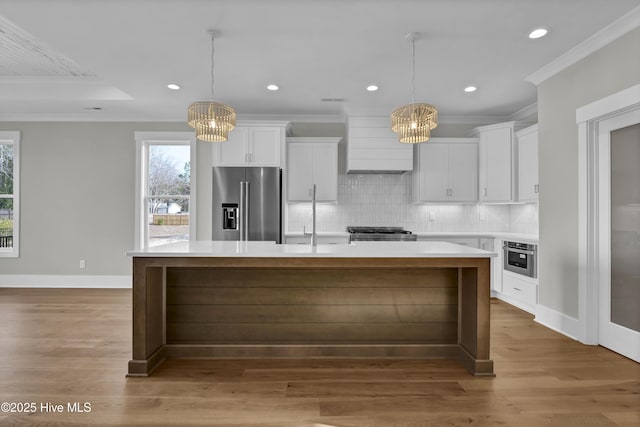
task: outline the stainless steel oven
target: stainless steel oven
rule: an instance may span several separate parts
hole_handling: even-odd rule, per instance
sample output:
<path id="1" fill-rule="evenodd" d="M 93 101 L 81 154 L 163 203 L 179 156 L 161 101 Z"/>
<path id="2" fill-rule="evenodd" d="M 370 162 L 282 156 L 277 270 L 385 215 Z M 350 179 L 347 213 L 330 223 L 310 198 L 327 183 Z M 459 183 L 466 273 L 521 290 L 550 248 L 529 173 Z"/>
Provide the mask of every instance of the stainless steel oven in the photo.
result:
<path id="1" fill-rule="evenodd" d="M 537 278 L 537 245 L 510 241 L 505 241 L 503 246 L 504 254 L 504 270 L 516 273 L 525 276 L 533 278 Z"/>

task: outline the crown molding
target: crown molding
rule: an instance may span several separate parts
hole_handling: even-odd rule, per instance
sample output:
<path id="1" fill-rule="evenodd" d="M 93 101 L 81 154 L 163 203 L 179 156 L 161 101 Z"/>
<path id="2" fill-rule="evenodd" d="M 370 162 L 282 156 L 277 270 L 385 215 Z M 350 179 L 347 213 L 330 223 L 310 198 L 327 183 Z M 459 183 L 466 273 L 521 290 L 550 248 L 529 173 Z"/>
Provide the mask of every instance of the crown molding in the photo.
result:
<path id="1" fill-rule="evenodd" d="M 130 114 L 120 113 L 110 114 L 103 111 L 95 112 L 89 111 L 84 113 L 0 113 L 0 122 L 147 122 L 186 123 L 186 118 L 169 115 L 160 115 Z M 237 121 L 276 121 L 296 123 L 342 123 L 346 122 L 346 116 L 342 115 L 282 114 L 273 115 L 241 114 L 237 116 Z"/>
<path id="2" fill-rule="evenodd" d="M 238 117 L 238 121 L 243 120 L 260 120 L 281 121 L 285 121 L 295 123 L 344 123 L 346 120 L 346 116 L 342 114 L 329 115 L 299 114 L 239 114 Z"/>
<path id="3" fill-rule="evenodd" d="M 640 6 L 638 6 L 612 23 L 585 40 L 562 55 L 544 66 L 535 72 L 526 77 L 525 80 L 532 83 L 537 86 L 544 81 L 583 59 L 593 53 L 622 36 L 640 26 Z"/>
<path id="4" fill-rule="evenodd" d="M 127 114 L 108 114 L 103 111 L 97 112 L 88 111 L 86 114 L 80 113 L 69 114 L 65 113 L 58 114 L 54 113 L 0 113 L 0 122 L 118 122 L 187 123 L 183 117 L 149 115 L 141 114 L 137 115 Z M 238 121 L 280 121 L 294 123 L 345 123 L 347 119 L 346 115 L 314 115 L 310 114 L 298 115 L 294 114 L 266 115 L 238 115 Z M 509 116 L 469 115 L 445 115 L 439 117 L 439 124 L 464 124 L 483 125 L 497 123 L 514 120 Z M 378 116 L 388 116 L 388 114 L 355 114 L 353 115 Z"/>
<path id="5" fill-rule="evenodd" d="M 485 115 L 446 115 L 438 114 L 438 123 L 443 124 L 484 125 L 499 123 L 512 120 L 511 116 Z M 349 117 L 357 116 L 372 117 L 390 117 L 390 111 L 386 110 L 377 110 L 371 109 L 369 110 L 353 110 L 348 113 Z"/>
<path id="6" fill-rule="evenodd" d="M 537 102 L 536 102 L 526 106 L 512 114 L 508 119 L 510 121 L 522 121 L 535 113 L 537 116 L 538 108 Z"/>
<path id="7" fill-rule="evenodd" d="M 438 120 L 438 124 L 443 124 L 486 125 L 504 122 L 510 120 L 509 117 L 511 116 L 501 116 L 479 115 L 470 115 L 466 116 L 462 115 L 439 115 Z"/>
<path id="8" fill-rule="evenodd" d="M 151 115 L 148 116 L 144 114 L 135 115 L 123 113 L 118 113 L 112 114 L 101 111 L 95 112 L 89 111 L 86 113 L 0 113 L 0 122 L 143 122 L 186 123 L 186 118 L 176 119 L 176 117 Z"/>

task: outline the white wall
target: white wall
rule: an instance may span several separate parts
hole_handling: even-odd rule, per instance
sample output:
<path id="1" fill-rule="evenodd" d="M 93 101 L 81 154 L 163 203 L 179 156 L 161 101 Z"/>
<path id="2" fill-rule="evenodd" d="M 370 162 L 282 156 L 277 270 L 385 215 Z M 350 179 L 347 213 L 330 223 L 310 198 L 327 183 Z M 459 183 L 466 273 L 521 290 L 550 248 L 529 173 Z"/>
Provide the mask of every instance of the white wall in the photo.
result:
<path id="1" fill-rule="evenodd" d="M 131 123 L 50 123 L 2 122 L 0 130 L 21 131 L 21 237 L 19 258 L 0 258 L 0 275 L 128 275 L 131 271 L 131 260 L 124 254 L 134 246 L 134 217 L 135 131 L 172 130 L 191 130 L 185 124 Z M 86 259 L 86 270 L 79 269 L 79 259 Z"/>
<path id="2" fill-rule="evenodd" d="M 637 28 L 540 84 L 538 88 L 540 205 L 539 215 L 541 248 L 539 254 L 539 303 L 574 318 L 578 317 L 578 138 L 576 122 L 576 109 L 584 105 L 640 83 L 640 28 Z"/>

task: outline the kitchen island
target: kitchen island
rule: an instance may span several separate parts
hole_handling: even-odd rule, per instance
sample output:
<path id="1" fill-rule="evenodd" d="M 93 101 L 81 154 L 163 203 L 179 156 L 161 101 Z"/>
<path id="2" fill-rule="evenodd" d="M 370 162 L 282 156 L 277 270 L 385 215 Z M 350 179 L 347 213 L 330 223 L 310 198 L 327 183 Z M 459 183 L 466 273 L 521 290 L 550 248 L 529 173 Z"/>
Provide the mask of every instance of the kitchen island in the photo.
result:
<path id="1" fill-rule="evenodd" d="M 380 242 L 352 245 L 279 245 L 269 242 L 237 242 L 198 241 L 178 243 L 129 252 L 133 260 L 133 357 L 128 366 L 129 376 L 148 376 L 168 358 L 366 358 L 457 358 L 473 375 L 493 375 L 493 363 L 489 356 L 490 259 L 495 253 L 444 242 Z"/>

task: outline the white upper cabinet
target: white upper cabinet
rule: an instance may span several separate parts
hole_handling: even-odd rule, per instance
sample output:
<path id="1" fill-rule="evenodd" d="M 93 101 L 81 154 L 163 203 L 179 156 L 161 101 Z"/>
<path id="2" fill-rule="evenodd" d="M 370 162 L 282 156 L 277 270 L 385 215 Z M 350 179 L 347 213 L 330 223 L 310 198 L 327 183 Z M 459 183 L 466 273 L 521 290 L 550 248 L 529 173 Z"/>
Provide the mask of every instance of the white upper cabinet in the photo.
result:
<path id="1" fill-rule="evenodd" d="M 311 143 L 297 143 L 288 142 L 287 147 L 287 199 L 290 201 L 306 201 L 311 200 L 311 190 L 313 183 L 313 176 L 312 172 L 313 164 L 313 147 Z M 294 139 L 288 137 L 288 141 Z"/>
<path id="2" fill-rule="evenodd" d="M 478 200 L 478 142 L 474 141 L 470 143 L 451 143 L 449 146 L 449 178 L 450 200 L 460 202 L 474 202 Z"/>
<path id="3" fill-rule="evenodd" d="M 213 166 L 254 166 L 258 167 L 269 166 L 281 166 L 281 154 L 286 136 L 288 122 L 278 122 L 265 124 L 258 122 L 239 122 L 234 130 L 230 132 L 228 141 L 220 143 L 214 143 L 213 156 Z"/>
<path id="4" fill-rule="evenodd" d="M 476 202 L 478 198 L 478 140 L 474 138 L 433 138 L 425 143 L 417 144 L 415 148 L 413 177 L 413 199 L 414 203 L 428 202 L 443 203 L 466 202 Z"/>
<path id="5" fill-rule="evenodd" d="M 538 181 L 538 126 L 534 125 L 516 132 L 516 136 L 518 147 L 518 200 L 522 202 L 533 202 L 538 201 L 539 186 Z"/>
<path id="6" fill-rule="evenodd" d="M 249 128 L 236 126 L 237 127 L 228 134 L 228 139 L 226 142 L 214 143 L 214 166 L 244 166 L 247 164 L 247 160 Z"/>
<path id="7" fill-rule="evenodd" d="M 515 158 L 516 150 L 514 143 L 514 132 L 520 128 L 517 122 L 509 122 L 475 128 L 472 135 L 479 137 L 479 201 L 484 202 L 506 203 L 516 201 L 517 181 Z"/>
<path id="8" fill-rule="evenodd" d="M 287 138 L 287 200 L 293 202 L 308 202 L 312 200 L 312 186 L 316 184 L 316 201 L 321 202 L 336 202 L 338 190 L 338 144 L 341 138 L 300 138 Z"/>
<path id="9" fill-rule="evenodd" d="M 411 171 L 413 167 L 413 144 L 403 144 L 398 141 L 398 134 L 391 131 L 390 116 L 349 116 L 348 121 L 347 154 L 347 173 L 370 172 L 394 172 Z"/>

